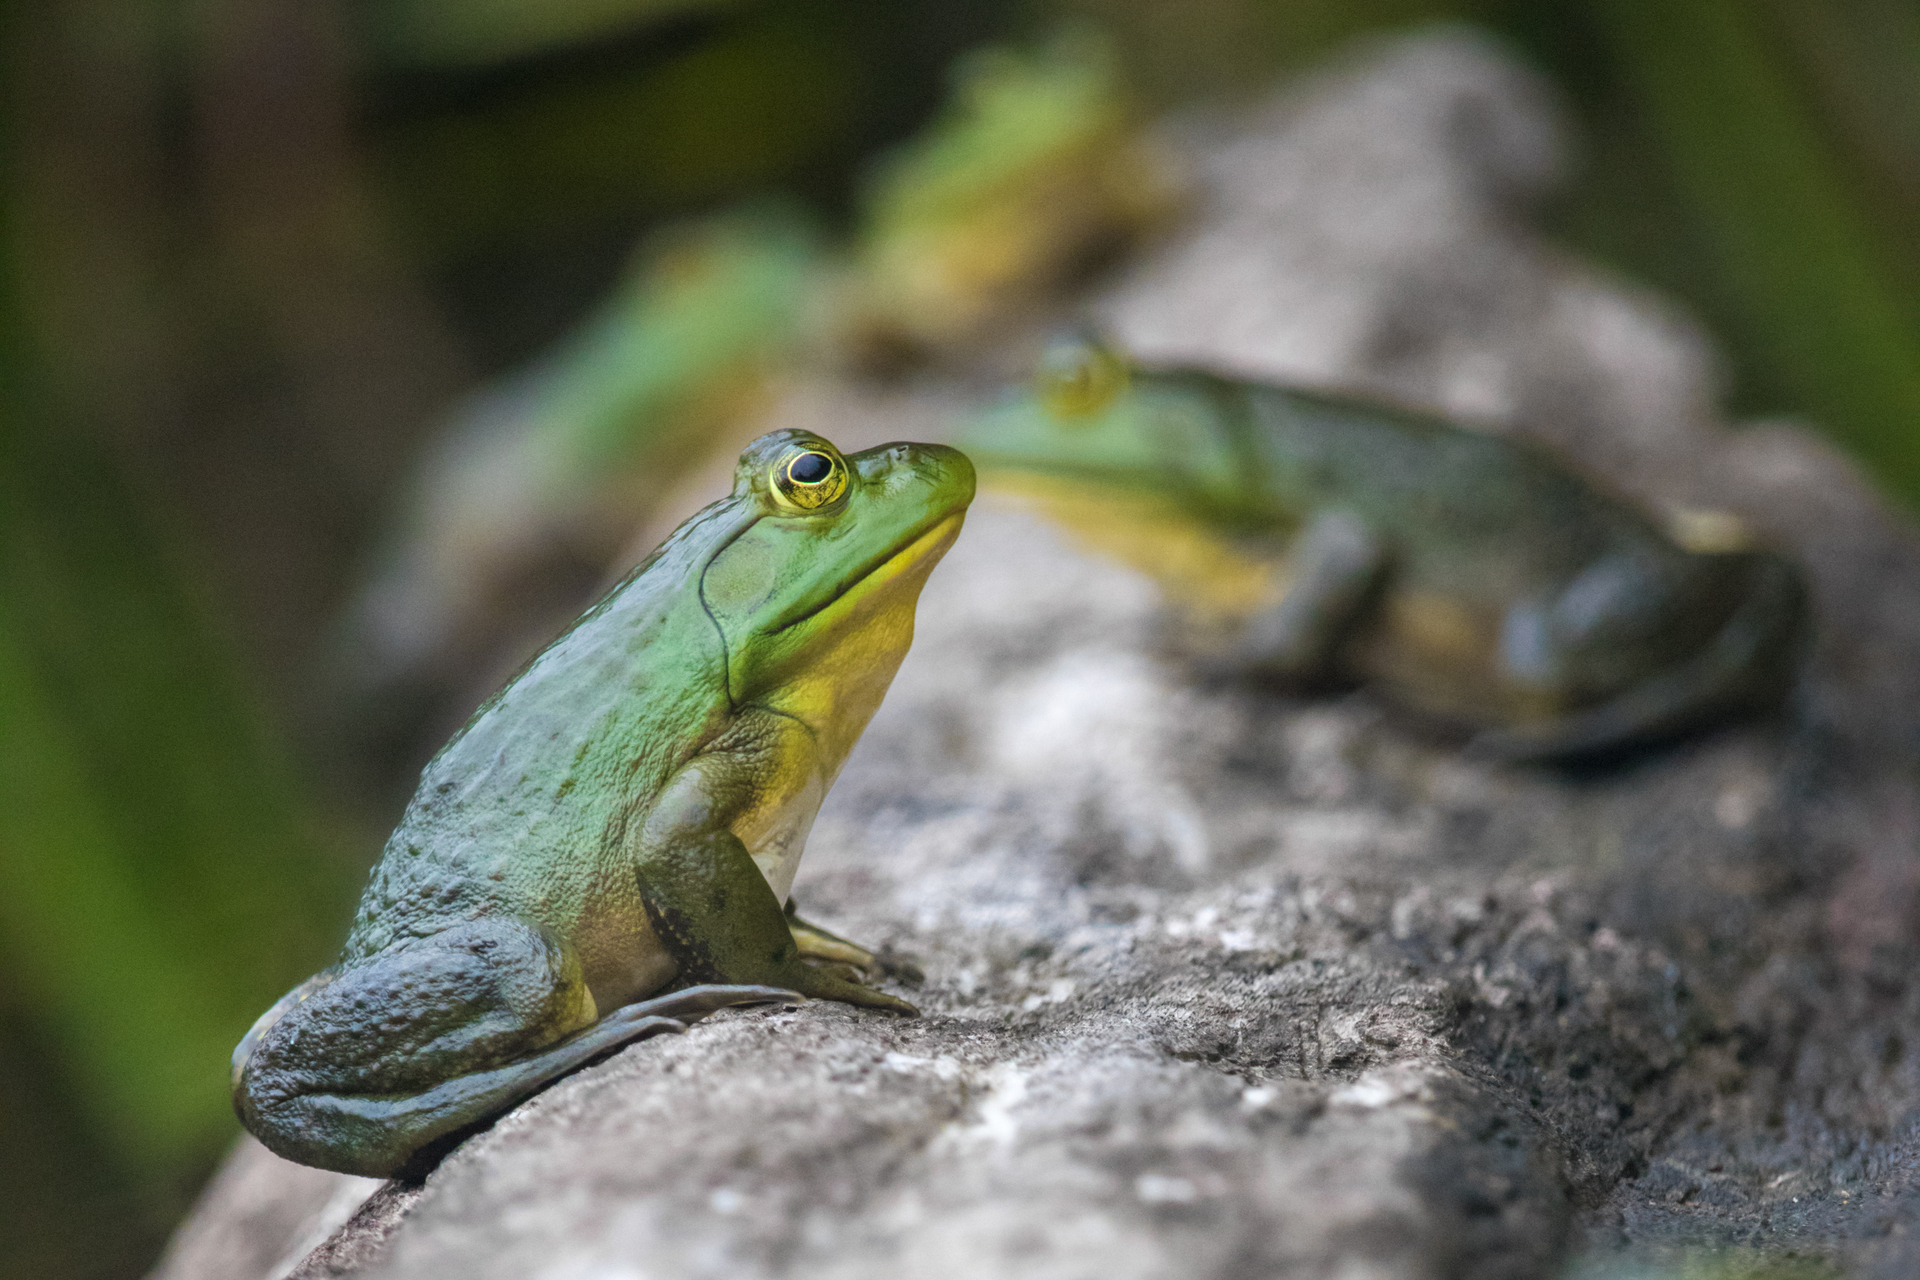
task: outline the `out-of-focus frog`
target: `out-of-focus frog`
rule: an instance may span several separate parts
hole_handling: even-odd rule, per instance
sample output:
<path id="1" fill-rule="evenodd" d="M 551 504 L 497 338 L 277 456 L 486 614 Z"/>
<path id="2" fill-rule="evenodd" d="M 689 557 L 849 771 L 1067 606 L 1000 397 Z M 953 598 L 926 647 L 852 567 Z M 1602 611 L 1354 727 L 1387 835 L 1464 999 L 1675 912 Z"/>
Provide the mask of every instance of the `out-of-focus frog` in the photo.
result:
<path id="1" fill-rule="evenodd" d="M 862 220 L 846 285 L 846 337 L 855 355 L 965 346 L 1034 307 L 1080 272 L 1168 221 L 1184 196 L 1172 162 L 1145 134 L 1138 110 L 1128 100 L 1114 53 L 1095 29 L 1069 25 L 1035 48 L 984 47 L 957 63 L 950 103 L 928 128 L 880 162 L 867 185 Z"/>
<path id="2" fill-rule="evenodd" d="M 783 430 L 760 438 L 741 455 L 732 494 L 697 514 L 494 696 L 432 761 L 370 879 L 340 962 L 290 992 L 253 1026 L 234 1053 L 233 1084 L 239 1117 L 269 1148 L 294 1161 L 378 1177 L 419 1170 L 465 1131 L 582 1063 L 725 1006 L 810 996 L 910 1014 L 912 1005 L 853 979 L 873 954 L 783 911 L 815 812 L 910 646 L 916 600 L 929 571 L 956 537 L 975 488 L 972 466 L 960 453 L 938 445 L 893 444 L 847 456 L 810 433 Z"/>
<path id="3" fill-rule="evenodd" d="M 1791 682 L 1806 629 L 1805 591 L 1798 569 L 1777 555 L 1741 546 L 1731 520 L 1693 518 L 1686 527 L 1715 546 L 1688 548 L 1637 508 L 1605 493 L 1533 444 L 1474 431 L 1408 409 L 1238 381 L 1191 369 L 1143 370 L 1095 342 L 1074 339 L 1050 347 L 1032 385 L 967 423 L 959 438 L 992 487 L 1022 494 L 1085 541 L 1156 576 L 1187 622 L 1184 645 L 1208 665 L 1299 684 L 1329 678 L 1365 681 L 1410 710 L 1475 730 L 1470 748 L 1494 757 L 1549 759 L 1608 753 L 1777 699 Z"/>
<path id="4" fill-rule="evenodd" d="M 932 124 L 882 161 L 868 186 L 853 244 L 839 253 L 798 208 L 762 203 L 663 228 L 645 242 L 610 298 L 552 349 L 463 403 L 428 447 L 341 625 L 335 668 L 346 695 L 337 707 L 354 763 L 378 767 L 396 756 L 410 760 L 451 728 L 452 718 L 593 594 L 638 530 L 655 522 L 677 483 L 738 448 L 779 393 L 781 379 L 821 357 L 858 366 L 965 346 L 1022 313 L 1038 309 L 1083 266 L 1132 242 L 1171 213 L 1178 194 L 1164 157 L 1144 139 L 1140 114 L 1127 103 L 1114 57 L 1091 28 L 1070 28 L 1035 48 L 984 47 L 961 61 L 951 102 Z"/>

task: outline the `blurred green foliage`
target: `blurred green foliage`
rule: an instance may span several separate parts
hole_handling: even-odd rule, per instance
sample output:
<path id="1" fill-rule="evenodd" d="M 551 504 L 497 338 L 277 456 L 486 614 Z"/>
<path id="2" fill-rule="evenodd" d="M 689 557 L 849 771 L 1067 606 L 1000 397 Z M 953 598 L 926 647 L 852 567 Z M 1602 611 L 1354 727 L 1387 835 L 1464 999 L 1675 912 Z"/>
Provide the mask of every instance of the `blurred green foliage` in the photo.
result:
<path id="1" fill-rule="evenodd" d="M 302 966 L 324 955 L 339 902 L 300 810 L 295 786 L 237 685 L 235 668 L 181 588 L 181 578 L 111 467 L 74 441 L 35 439 L 29 427 L 12 430 L 0 448 L 0 707 L 0 881 L 0 931 L 5 961 L 71 1060 L 85 1105 L 131 1166 L 145 1173 L 187 1151 L 209 1152 L 227 1134 L 225 1085 L 207 1066 Z"/>
<path id="2" fill-rule="evenodd" d="M 0 1123 L 8 1175 L 0 1181 L 0 1236 L 36 1274 L 87 1273 L 100 1266 L 134 1267 L 180 1205 L 187 1174 L 206 1167 L 233 1131 L 220 1060 L 266 1002 L 325 955 L 351 882 L 314 834 L 292 773 L 190 584 L 196 579 L 105 447 L 46 393 L 34 334 L 19 308 L 17 186 L 0 189 L 0 299 L 0 1026 L 8 1039 L 0 1070 L 8 1113 Z"/>
<path id="3" fill-rule="evenodd" d="M 1881 217 L 1841 163 L 1843 119 L 1818 97 L 1820 86 L 1791 38 L 1812 12 L 1791 0 L 1766 8 L 1739 0 L 1694 0 L 1678 5 L 1647 0 L 1593 0 L 1591 17 L 1619 71 L 1620 90 L 1636 104 L 1650 154 L 1665 168 L 1699 237 L 1709 246 L 1717 287 L 1738 314 L 1747 363 L 1768 368 L 1767 382 L 1795 408 L 1834 431 L 1895 493 L 1920 502 L 1920 305 L 1916 301 L 1916 262 L 1896 220 Z M 1920 98 L 1920 15 L 1914 12 L 1905 67 L 1910 103 Z M 1866 65 L 1859 80 L 1883 95 L 1900 68 Z M 1856 16 L 1837 5 L 1822 27 L 1844 38 Z"/>
<path id="4" fill-rule="evenodd" d="M 14 1155 L 0 1186 L 0 1269 L 42 1275 L 129 1274 L 229 1135 L 224 1060 L 235 1037 L 290 982 L 325 960 L 388 813 L 329 773 L 313 648 L 349 585 L 377 512 L 454 390 L 544 347 L 600 304 L 640 234 L 664 221 L 775 193 L 845 222 L 859 207 L 862 174 L 936 110 L 950 62 L 980 44 L 1084 18 L 1111 33 L 1132 98 L 1153 107 L 1259 90 L 1369 34 L 1442 19 L 1480 23 L 1541 68 L 1566 96 L 1585 161 L 1550 222 L 1560 240 L 1682 300 L 1725 342 L 1737 411 L 1796 414 L 1833 433 L 1898 497 L 1920 505 L 1920 13 L 1911 0 L 1120 0 L 354 0 L 49 0 L 6 8 L 0 239 L 0 1037 L 0 1142 Z"/>
<path id="5" fill-rule="evenodd" d="M 563 233 L 587 221 L 679 209 L 786 179 L 833 149 L 853 122 L 866 70 L 856 49 L 805 3 L 772 8 L 684 48 L 569 73 L 552 84 L 505 92 L 479 106 L 400 121 L 380 137 L 375 155 L 397 200 L 405 242 L 427 262 L 443 262 L 508 239 Z"/>
<path id="6" fill-rule="evenodd" d="M 562 4 L 528 3 L 524 0 L 392 0 L 363 7 L 369 55 L 386 64 L 407 67 L 485 66 L 613 36 L 687 14 L 728 7 L 742 0 L 579 0 Z"/>

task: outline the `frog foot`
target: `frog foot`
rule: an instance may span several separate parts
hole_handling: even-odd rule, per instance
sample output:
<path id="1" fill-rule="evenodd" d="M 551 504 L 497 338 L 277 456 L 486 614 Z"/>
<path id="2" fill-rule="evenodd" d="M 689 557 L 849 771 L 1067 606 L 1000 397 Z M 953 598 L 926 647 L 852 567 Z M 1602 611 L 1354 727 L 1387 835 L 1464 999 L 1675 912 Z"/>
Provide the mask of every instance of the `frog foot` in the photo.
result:
<path id="1" fill-rule="evenodd" d="M 814 998 L 832 1000 L 909 1017 L 919 1017 L 919 1010 L 909 1002 L 868 985 L 861 979 L 850 979 L 832 970 L 837 966 L 815 964 L 800 960 L 794 967 L 800 972 L 787 975 L 788 980 Z"/>
<path id="2" fill-rule="evenodd" d="M 804 962 L 817 971 L 850 983 L 866 985 L 871 976 L 869 971 L 852 964 L 836 961 L 805 958 Z"/>
<path id="3" fill-rule="evenodd" d="M 887 948 L 875 952 L 799 917 L 795 898 L 789 897 L 785 910 L 787 921 L 802 958 L 815 967 L 853 981 L 870 981 L 878 977 L 891 978 L 917 988 L 925 982 L 925 973 L 912 958 Z"/>

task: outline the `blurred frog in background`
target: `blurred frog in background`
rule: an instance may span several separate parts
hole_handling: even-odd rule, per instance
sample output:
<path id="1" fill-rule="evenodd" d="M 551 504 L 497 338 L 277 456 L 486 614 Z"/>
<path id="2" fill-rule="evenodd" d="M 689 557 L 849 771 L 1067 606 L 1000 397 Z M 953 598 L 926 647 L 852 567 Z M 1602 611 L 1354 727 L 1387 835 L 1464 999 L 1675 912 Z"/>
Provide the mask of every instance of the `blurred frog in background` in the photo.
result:
<path id="1" fill-rule="evenodd" d="M 700 511 L 481 708 L 428 765 L 368 884 L 340 962 L 291 991 L 258 1020 L 234 1052 L 232 1082 L 239 1117 L 269 1148 L 291 1160 L 370 1177 L 417 1172 L 460 1135 L 561 1075 L 641 1037 L 676 1031 L 719 1008 L 809 996 L 912 1015 L 910 1003 L 855 980 L 876 956 L 791 914 L 790 888 L 817 810 L 910 647 L 917 598 L 930 570 L 957 537 L 975 486 L 969 461 L 943 445 L 892 444 L 846 456 L 820 437 L 790 429 L 765 435 L 740 455 L 732 494 Z"/>
<path id="2" fill-rule="evenodd" d="M 1076 276 L 1170 222 L 1184 194 L 1170 158 L 1146 138 L 1138 113 L 1123 91 L 1116 58 L 1097 31 L 1069 26 L 1036 51 L 984 48 L 956 65 L 954 94 L 944 113 L 925 133 L 882 160 L 871 176 L 845 288 L 846 339 L 856 347 L 922 353 L 978 342 L 1010 318 L 1032 311 Z"/>
<path id="3" fill-rule="evenodd" d="M 880 169 L 849 253 L 835 254 L 805 216 L 785 206 L 726 213 L 671 229 L 645 246 L 612 298 L 574 333 L 531 367 L 481 392 L 455 415 L 424 457 L 372 573 L 349 607 L 340 666 L 352 691 L 350 734 L 402 752 L 429 741 L 623 565 L 615 560 L 664 494 L 722 450 L 731 452 L 769 406 L 771 381 L 820 357 L 835 364 L 971 342 L 997 323 L 1038 308 L 1081 267 L 1163 221 L 1173 206 L 1173 185 L 1122 94 L 1111 54 L 1094 33 L 1073 28 L 1036 52 L 986 48 L 964 62 L 949 109 Z"/>
<path id="4" fill-rule="evenodd" d="M 1688 549 L 1636 507 L 1603 493 L 1533 444 L 1473 431 L 1407 409 L 1224 378 L 1194 369 L 1142 369 L 1095 340 L 1071 339 L 1049 348 L 1031 386 L 966 423 L 958 442 L 975 458 L 989 486 L 1023 497 L 1087 544 L 1153 575 L 1180 609 L 1184 648 L 1209 667 L 1298 685 L 1333 679 L 1364 681 L 1410 711 L 1470 729 L 1475 753 L 1514 760 L 1578 759 L 1664 738 L 1779 699 L 1792 682 L 1807 626 L 1806 592 L 1798 569 L 1777 554 L 1741 546 L 1730 519 L 1690 521 L 1716 545 Z"/>

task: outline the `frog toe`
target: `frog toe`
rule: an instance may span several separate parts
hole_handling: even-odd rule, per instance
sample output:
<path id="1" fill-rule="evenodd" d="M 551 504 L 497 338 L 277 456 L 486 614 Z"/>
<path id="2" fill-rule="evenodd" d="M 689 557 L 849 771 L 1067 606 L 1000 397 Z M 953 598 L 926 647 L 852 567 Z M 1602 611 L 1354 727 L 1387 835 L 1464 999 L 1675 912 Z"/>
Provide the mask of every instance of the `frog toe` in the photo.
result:
<path id="1" fill-rule="evenodd" d="M 616 1028 L 623 1028 L 632 1033 L 621 1043 L 662 1034 L 682 1034 L 689 1029 L 689 1021 L 673 1018 L 641 1013 L 636 1015 L 631 1009 L 622 1008 L 609 1015 L 602 1024 L 611 1031 Z"/>
<path id="2" fill-rule="evenodd" d="M 865 998 L 855 999 L 848 997 L 836 997 L 844 1002 L 908 1018 L 917 1018 L 921 1016 L 919 1009 L 915 1005 L 888 993 L 866 988 L 861 988 Z"/>
<path id="3" fill-rule="evenodd" d="M 796 899 L 790 896 L 785 907 L 785 915 L 796 945 L 802 958 L 814 963 L 836 963 L 864 970 L 879 968 L 879 963 L 873 951 L 799 917 Z"/>
<path id="4" fill-rule="evenodd" d="M 868 1006 L 904 1017 L 917 1018 L 921 1016 L 917 1007 L 909 1002 L 884 992 L 873 991 L 869 993 L 877 999 L 868 1002 Z"/>
<path id="5" fill-rule="evenodd" d="M 804 1003 L 807 997 L 798 991 L 772 986 L 748 984 L 701 984 L 621 1008 L 615 1015 L 638 1019 L 653 1017 L 675 1020 L 683 1024 L 694 1022 L 724 1008 Z"/>
<path id="6" fill-rule="evenodd" d="M 802 961 L 815 970 L 851 983 L 862 984 L 865 977 L 865 971 L 849 963 L 830 961 L 808 960 Z"/>
<path id="7" fill-rule="evenodd" d="M 919 1011 L 915 1006 L 904 1000 L 883 991 L 816 970 L 809 975 L 805 983 L 807 994 L 819 999 L 825 999 L 888 1012 L 907 1017 L 919 1017 Z"/>

